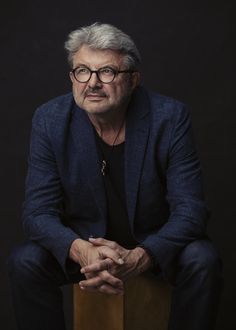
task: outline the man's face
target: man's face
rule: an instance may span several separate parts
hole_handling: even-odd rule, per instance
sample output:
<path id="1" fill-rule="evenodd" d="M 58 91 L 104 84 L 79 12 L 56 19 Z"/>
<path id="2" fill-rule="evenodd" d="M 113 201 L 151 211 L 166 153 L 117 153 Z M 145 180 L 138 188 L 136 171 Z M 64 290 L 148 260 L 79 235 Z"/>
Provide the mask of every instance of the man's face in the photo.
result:
<path id="1" fill-rule="evenodd" d="M 97 79 L 97 74 L 93 73 L 89 81 L 85 83 L 78 82 L 70 72 L 70 76 L 73 87 L 73 93 L 76 104 L 90 114 L 95 115 L 103 114 L 109 111 L 114 111 L 126 108 L 133 90 L 139 84 L 139 73 L 135 72 L 136 73 L 119 73 L 111 83 L 103 83 Z M 115 70 L 123 70 L 127 69 L 123 63 L 123 55 L 111 50 L 94 50 L 85 45 L 74 55 L 73 62 L 73 68 L 81 67 L 82 68 L 88 68 L 91 70 L 97 70 L 103 68 L 111 68 Z"/>

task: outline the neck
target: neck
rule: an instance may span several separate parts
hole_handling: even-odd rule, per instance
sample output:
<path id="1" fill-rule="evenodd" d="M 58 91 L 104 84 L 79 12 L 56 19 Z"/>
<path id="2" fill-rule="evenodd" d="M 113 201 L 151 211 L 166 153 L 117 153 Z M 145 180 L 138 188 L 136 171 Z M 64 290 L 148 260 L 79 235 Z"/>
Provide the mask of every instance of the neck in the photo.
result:
<path id="1" fill-rule="evenodd" d="M 108 112 L 104 114 L 95 115 L 91 114 L 87 114 L 91 122 L 95 128 L 97 132 L 102 139 L 109 144 L 110 144 L 114 141 L 114 137 L 119 131 L 119 135 L 116 144 L 123 142 L 125 138 L 125 121 L 126 113 L 127 109 L 122 110 L 124 111 L 120 110 L 114 113 L 110 113 Z"/>

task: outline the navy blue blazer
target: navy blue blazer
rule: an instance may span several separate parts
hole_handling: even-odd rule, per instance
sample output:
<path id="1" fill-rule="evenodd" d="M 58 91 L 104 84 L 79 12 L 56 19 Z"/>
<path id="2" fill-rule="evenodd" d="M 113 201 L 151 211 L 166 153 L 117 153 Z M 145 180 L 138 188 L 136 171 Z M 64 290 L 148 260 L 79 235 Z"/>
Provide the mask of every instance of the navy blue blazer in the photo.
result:
<path id="1" fill-rule="evenodd" d="M 205 235 L 207 213 L 207 209 L 203 200 L 200 166 L 192 138 L 190 116 L 184 105 L 177 101 L 148 91 L 140 86 L 134 93 L 128 109 L 126 128 L 125 155 L 125 185 L 127 209 L 132 234 L 136 240 L 150 251 L 156 264 L 164 271 L 170 266 L 174 258 L 186 244 Z M 33 118 L 28 174 L 26 181 L 26 194 L 23 217 L 25 231 L 30 239 L 37 242 L 51 252 L 66 272 L 68 253 L 72 241 L 79 237 L 87 240 L 89 236 L 104 237 L 106 232 L 106 201 L 103 180 L 100 170 L 101 166 L 97 152 L 94 131 L 85 111 L 80 109 L 75 103 L 71 93 L 52 100 L 38 109 Z"/>

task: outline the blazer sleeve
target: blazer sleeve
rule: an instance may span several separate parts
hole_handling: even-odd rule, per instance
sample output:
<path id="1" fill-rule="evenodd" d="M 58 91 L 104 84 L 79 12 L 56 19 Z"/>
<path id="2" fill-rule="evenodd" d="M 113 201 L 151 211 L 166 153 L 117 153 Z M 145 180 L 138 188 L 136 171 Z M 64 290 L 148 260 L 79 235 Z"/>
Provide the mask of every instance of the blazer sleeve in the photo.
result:
<path id="1" fill-rule="evenodd" d="M 196 151 L 193 139 L 190 116 L 189 112 L 182 104 L 179 109 L 175 109 L 171 135 L 170 135 L 167 166 L 166 171 L 166 198 L 169 205 L 170 213 L 168 220 L 158 231 L 148 235 L 142 243 L 143 247 L 149 251 L 155 264 L 161 268 L 164 273 L 169 268 L 178 254 L 186 245 L 195 240 L 206 236 L 206 220 L 208 216 L 208 210 L 205 204 L 203 197 L 201 173 L 200 163 Z"/>
<path id="2" fill-rule="evenodd" d="M 25 199 L 23 210 L 23 223 L 24 229 L 29 239 L 37 242 L 52 253 L 65 271 L 69 249 L 72 243 L 79 236 L 63 223 L 63 191 L 60 180 L 55 156 L 47 132 L 46 110 L 38 108 L 33 118 L 29 158 L 28 163 L 28 171 L 26 180 Z"/>

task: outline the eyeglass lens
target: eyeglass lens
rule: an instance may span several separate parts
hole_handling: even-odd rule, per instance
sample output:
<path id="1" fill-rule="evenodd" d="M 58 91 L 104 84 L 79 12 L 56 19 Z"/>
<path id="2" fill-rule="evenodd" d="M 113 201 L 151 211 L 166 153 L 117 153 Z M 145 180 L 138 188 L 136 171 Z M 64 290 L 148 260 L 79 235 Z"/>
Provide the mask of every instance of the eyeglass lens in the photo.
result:
<path id="1" fill-rule="evenodd" d="M 98 78 L 101 82 L 108 83 L 113 81 L 116 74 L 116 73 L 113 69 L 109 68 L 102 68 L 96 71 L 93 71 L 88 68 L 78 68 L 74 71 L 74 75 L 77 81 L 78 80 L 80 82 L 88 82 L 91 77 L 92 73 L 96 73 L 96 74 Z"/>

